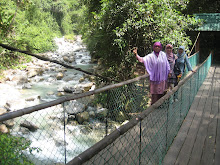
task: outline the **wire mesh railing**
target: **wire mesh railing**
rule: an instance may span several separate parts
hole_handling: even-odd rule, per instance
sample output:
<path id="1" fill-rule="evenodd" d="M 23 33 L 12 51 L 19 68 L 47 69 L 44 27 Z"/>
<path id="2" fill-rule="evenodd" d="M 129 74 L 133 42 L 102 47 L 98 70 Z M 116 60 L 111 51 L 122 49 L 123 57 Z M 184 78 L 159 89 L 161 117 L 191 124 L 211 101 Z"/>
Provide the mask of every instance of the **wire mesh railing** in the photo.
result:
<path id="1" fill-rule="evenodd" d="M 46 103 L 1 115 L 0 122 L 10 128 L 10 136 L 23 138 L 29 145 L 29 150 L 23 147 L 22 154 L 35 164 L 62 164 L 71 163 L 71 159 L 75 157 L 73 161 L 84 162 L 90 160 L 85 164 L 109 164 L 113 162 L 117 164 L 140 164 L 144 162 L 149 162 L 148 164 L 159 161 L 163 158 L 164 152 L 172 142 L 172 140 L 180 125 L 180 119 L 183 119 L 199 87 L 204 79 L 206 72 L 209 67 L 206 61 L 200 68 L 198 72 L 190 79 L 190 85 L 187 80 L 186 85 L 178 86 L 179 90 L 174 93 L 177 101 L 173 103 L 174 95 L 170 95 L 159 107 L 152 106 L 149 110 L 148 105 L 150 96 L 149 91 L 149 82 L 146 75 L 120 83 L 108 86 L 85 93 L 76 95 L 63 97 L 54 101 Z M 92 154 L 90 152 L 93 145 L 98 146 L 98 153 L 93 158 L 89 160 Z M 87 153 L 86 159 L 79 160 L 81 154 L 85 155 Z M 190 61 L 193 67 L 198 63 Z M 127 132 L 122 134 L 123 127 Z M 197 53 L 193 58 L 199 58 Z M 181 91 L 191 91 L 185 94 Z M 177 111 L 174 109 L 181 109 L 181 113 Z M 132 126 L 132 130 L 127 128 Z M 186 100 L 190 101 L 189 105 Z M 163 133 L 166 135 L 164 138 Z"/>
<path id="2" fill-rule="evenodd" d="M 145 164 L 143 165 L 150 164 L 162 164 L 163 159 L 172 142 L 177 134 L 180 127 L 189 110 L 195 96 L 199 88 L 202 84 L 207 74 L 211 64 L 211 54 L 205 62 L 198 67 L 196 73 L 192 74 L 183 80 L 169 93 L 162 98 L 156 103 L 131 120 L 126 124 L 122 126 L 109 135 L 104 139 L 69 162 L 68 165 L 75 164 L 91 165 L 102 164 Z"/>
<path id="3" fill-rule="evenodd" d="M 196 53 L 189 57 L 189 61 L 193 69 L 194 68 L 199 64 L 199 52 L 196 52 Z M 184 75 L 187 75 L 189 73 L 188 69 L 185 69 Z"/>
<path id="4" fill-rule="evenodd" d="M 10 135 L 22 137 L 31 142 L 30 145 L 32 153 L 25 151 L 24 154 L 35 164 L 52 164 L 57 163 L 64 164 L 90 147 L 102 139 L 107 135 L 117 128 L 121 126 L 123 122 L 129 121 L 133 116 L 139 114 L 147 107 L 149 97 L 148 92 L 148 74 L 122 83 L 112 85 L 89 92 L 76 95 L 63 97 L 59 99 L 32 107 L 25 108 L 17 111 L 4 114 L 0 117 L 0 122 L 5 125 L 9 122 L 13 123 L 10 127 Z"/>

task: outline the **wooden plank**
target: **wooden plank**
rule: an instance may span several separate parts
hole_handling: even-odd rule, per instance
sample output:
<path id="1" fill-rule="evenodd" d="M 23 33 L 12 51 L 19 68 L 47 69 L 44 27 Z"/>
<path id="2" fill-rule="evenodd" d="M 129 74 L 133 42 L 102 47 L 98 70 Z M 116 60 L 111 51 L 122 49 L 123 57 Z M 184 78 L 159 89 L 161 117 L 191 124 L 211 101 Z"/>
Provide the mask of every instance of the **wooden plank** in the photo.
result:
<path id="1" fill-rule="evenodd" d="M 217 119 L 217 123 L 216 138 L 216 148 L 215 152 L 214 165 L 219 165 L 220 163 L 220 104 L 218 104 L 218 110 Z M 218 78 L 216 81 L 218 81 L 217 83 L 219 84 L 219 82 Z M 219 68 L 217 73 L 220 74 L 219 72 Z M 219 94 L 218 96 L 220 96 L 220 91 Z M 219 101 L 219 98 L 218 99 Z"/>
<path id="2" fill-rule="evenodd" d="M 205 111 L 203 116 L 202 117 L 202 121 L 194 144 L 190 159 L 188 165 L 195 165 L 200 164 L 201 156 L 202 156 L 202 152 L 205 141 L 207 134 L 208 122 L 209 124 L 210 118 L 210 114 L 211 108 L 210 108 L 212 104 L 212 97 L 208 97 L 207 101 L 204 108 Z M 214 90 L 210 90 L 209 95 L 210 96 L 212 96 L 214 92 Z M 212 81 L 210 78 L 209 82 L 210 81 L 209 83 L 211 83 L 210 86 L 213 82 L 213 78 Z"/>
<path id="3" fill-rule="evenodd" d="M 163 161 L 163 164 L 166 165 L 170 165 L 175 164 L 177 158 L 183 144 L 185 140 L 188 133 L 190 127 L 195 116 L 198 104 L 200 103 L 200 99 L 204 92 L 208 86 L 203 84 L 200 88 L 194 100 L 187 116 L 180 129 L 178 134 L 170 148 L 167 153 Z M 207 78 L 208 79 L 211 75 L 208 75 Z M 211 68 L 210 70 L 212 70 Z"/>
<path id="4" fill-rule="evenodd" d="M 200 163 L 201 165 L 205 165 L 210 164 L 210 165 L 214 163 L 215 145 L 216 134 L 217 124 L 218 106 L 218 101 L 219 87 L 220 87 L 218 82 L 216 81 L 212 84 L 214 84 L 214 92 L 212 106 L 211 108 L 212 110 L 210 114 L 210 119 L 211 119 L 208 126 L 208 133 L 205 142 L 205 146 L 204 146 L 202 158 Z M 216 79 L 216 77 L 217 73 L 215 76 L 215 81 Z"/>
<path id="5" fill-rule="evenodd" d="M 185 141 L 181 149 L 175 164 L 183 164 L 183 165 L 188 163 L 195 139 L 196 139 L 197 134 L 201 121 L 201 119 L 203 115 L 204 106 L 206 102 L 208 94 L 209 94 L 210 87 L 210 83 L 208 83 L 206 82 L 211 80 L 210 79 L 209 77 L 211 76 L 209 73 L 207 80 L 202 84 L 206 86 L 205 87 L 202 95 L 201 96 L 197 109 L 195 116 L 196 117 L 194 117 Z"/>
<path id="6" fill-rule="evenodd" d="M 217 119 L 217 123 L 216 138 L 216 145 L 215 143 L 216 148 L 215 152 L 214 165 L 219 165 L 220 163 L 220 104 L 218 104 L 218 113 L 216 117 Z M 220 67 L 218 67 L 217 71 L 216 75 L 217 73 L 219 76 L 220 72 Z M 219 85 L 219 78 L 216 80 L 218 85 Z M 218 100 L 219 102 L 220 93 L 219 91 L 218 96 Z"/>
<path id="7" fill-rule="evenodd" d="M 177 160 L 175 164 L 181 165 L 185 165 L 188 164 L 193 146 L 194 143 L 196 138 L 197 134 L 201 121 L 204 111 L 204 107 L 207 100 L 210 88 L 210 85 L 205 85 L 205 88 L 202 95 L 199 103 L 197 109 L 195 116 L 193 119 L 193 120 L 188 133 L 185 141 L 178 156 Z M 206 81 L 211 79 L 209 79 L 209 78 L 205 80 L 204 84 L 206 84 Z"/>

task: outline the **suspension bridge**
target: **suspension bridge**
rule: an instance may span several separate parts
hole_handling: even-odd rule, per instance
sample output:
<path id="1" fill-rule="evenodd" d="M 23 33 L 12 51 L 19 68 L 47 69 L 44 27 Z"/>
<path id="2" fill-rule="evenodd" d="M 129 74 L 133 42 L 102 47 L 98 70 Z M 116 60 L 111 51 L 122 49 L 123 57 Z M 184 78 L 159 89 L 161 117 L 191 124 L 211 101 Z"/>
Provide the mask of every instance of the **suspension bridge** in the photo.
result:
<path id="1" fill-rule="evenodd" d="M 219 130 L 219 107 L 218 103 L 219 95 L 219 78 L 220 70 L 219 66 L 211 65 L 212 61 L 212 55 L 211 53 L 203 63 L 199 64 L 199 53 L 192 55 L 189 59 L 196 73 L 188 73 L 173 90 L 169 92 L 152 106 L 148 105 L 149 99 L 149 84 L 148 75 L 144 75 L 127 81 L 109 85 L 89 92 L 61 97 L 59 99 L 49 102 L 11 112 L 6 113 L 0 116 L 0 122 L 7 126 L 9 121 L 13 121 L 13 125 L 10 126 L 10 135 L 16 137 L 21 137 L 31 142 L 31 146 L 40 149 L 32 153 L 23 152 L 36 164 L 66 164 L 70 165 L 81 164 L 98 165 L 105 164 L 165 164 L 169 165 L 174 164 L 219 164 L 220 160 Z M 34 130 L 23 123 L 28 122 L 38 127 Z"/>

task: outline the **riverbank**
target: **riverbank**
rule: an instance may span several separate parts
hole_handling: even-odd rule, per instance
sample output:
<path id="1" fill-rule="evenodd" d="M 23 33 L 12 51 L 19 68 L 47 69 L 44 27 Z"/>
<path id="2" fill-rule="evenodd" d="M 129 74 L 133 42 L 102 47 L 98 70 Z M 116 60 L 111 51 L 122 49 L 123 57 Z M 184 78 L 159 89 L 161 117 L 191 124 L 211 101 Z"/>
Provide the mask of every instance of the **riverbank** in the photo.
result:
<path id="1" fill-rule="evenodd" d="M 11 110 L 15 110 L 29 106 L 32 106 L 44 101 L 49 101 L 57 98 L 66 94 L 77 92 L 78 93 L 90 90 L 95 88 L 93 80 L 94 80 L 94 77 L 86 75 L 78 71 L 67 69 L 59 65 L 49 62 L 40 60 L 32 56 L 32 61 L 23 65 L 23 69 L 10 69 L 2 72 L 3 77 L 0 81 L 0 99 L 0 107 L 6 107 Z M 76 36 L 76 39 L 73 41 L 67 41 L 64 37 L 60 38 L 55 38 L 55 42 L 58 48 L 55 52 L 48 52 L 40 55 L 53 60 L 56 60 L 69 65 L 78 67 L 88 71 L 93 69 L 94 64 L 91 64 L 91 58 L 89 53 L 86 49 L 85 45 L 82 44 L 81 36 Z"/>

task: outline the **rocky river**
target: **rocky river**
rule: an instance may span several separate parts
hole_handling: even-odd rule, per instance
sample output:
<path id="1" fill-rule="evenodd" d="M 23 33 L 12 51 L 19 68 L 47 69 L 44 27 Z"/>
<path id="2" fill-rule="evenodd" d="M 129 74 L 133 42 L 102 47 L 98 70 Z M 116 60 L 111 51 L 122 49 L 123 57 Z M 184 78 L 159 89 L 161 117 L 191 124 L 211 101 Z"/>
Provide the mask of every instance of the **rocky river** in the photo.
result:
<path id="1" fill-rule="evenodd" d="M 15 136 L 21 136 L 26 138 L 31 141 L 31 147 L 37 147 L 39 151 L 27 156 L 36 164 L 63 164 L 69 161 L 76 156 L 101 139 L 106 135 L 105 128 L 106 128 L 105 123 L 96 120 L 95 116 L 99 113 L 99 116 L 106 116 L 106 108 L 101 107 L 95 107 L 88 105 L 89 101 L 81 99 L 82 100 L 74 100 L 64 104 L 55 106 L 14 119 L 0 124 L 0 132 L 9 132 Z M 9 111 L 13 111 L 51 101 L 63 96 L 76 93 L 80 93 L 96 89 L 94 81 L 94 77 L 72 69 L 67 69 L 57 64 L 39 60 L 34 57 L 32 62 L 25 64 L 24 69 L 10 70 L 4 71 L 5 77 L 4 81 L 0 82 L 0 115 Z M 90 54 L 86 49 L 81 40 L 81 36 L 78 36 L 74 42 L 69 42 L 64 39 L 64 37 L 55 39 L 58 49 L 54 52 L 48 52 L 40 55 L 89 71 L 93 71 L 95 64 L 92 64 Z M 112 128 L 116 128 L 117 124 L 116 122 Z"/>

